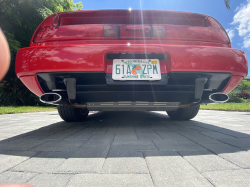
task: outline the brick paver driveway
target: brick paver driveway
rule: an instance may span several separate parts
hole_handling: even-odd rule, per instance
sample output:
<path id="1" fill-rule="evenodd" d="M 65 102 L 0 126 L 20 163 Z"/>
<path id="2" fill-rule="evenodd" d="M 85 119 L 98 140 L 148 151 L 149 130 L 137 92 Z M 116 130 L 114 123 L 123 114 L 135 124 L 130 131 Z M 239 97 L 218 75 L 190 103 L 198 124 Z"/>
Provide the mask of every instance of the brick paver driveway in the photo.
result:
<path id="1" fill-rule="evenodd" d="M 0 115 L 0 183 L 27 183 L 38 187 L 88 186 L 180 186 L 250 186 L 250 139 L 250 113 L 209 111 L 200 111 L 199 115 L 191 121 L 183 122 L 173 121 L 169 119 L 165 112 L 106 112 L 92 113 L 84 123 L 64 123 L 55 112 L 51 112 L 7 115 Z"/>

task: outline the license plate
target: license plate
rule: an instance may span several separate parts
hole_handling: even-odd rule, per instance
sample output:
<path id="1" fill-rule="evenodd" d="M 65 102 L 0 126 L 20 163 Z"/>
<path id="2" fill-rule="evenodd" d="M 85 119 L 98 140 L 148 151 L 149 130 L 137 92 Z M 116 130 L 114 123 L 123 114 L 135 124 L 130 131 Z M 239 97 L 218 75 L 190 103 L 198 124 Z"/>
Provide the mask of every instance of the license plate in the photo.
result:
<path id="1" fill-rule="evenodd" d="M 160 63 L 158 59 L 115 59 L 113 60 L 112 79 L 115 80 L 160 80 L 161 78 Z"/>

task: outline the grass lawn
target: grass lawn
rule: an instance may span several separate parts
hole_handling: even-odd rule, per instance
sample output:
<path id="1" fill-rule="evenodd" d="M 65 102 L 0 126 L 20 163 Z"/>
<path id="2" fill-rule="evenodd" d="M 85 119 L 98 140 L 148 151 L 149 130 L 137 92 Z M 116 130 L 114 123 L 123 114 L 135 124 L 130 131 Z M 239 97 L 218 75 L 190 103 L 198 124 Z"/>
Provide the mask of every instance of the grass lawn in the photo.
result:
<path id="1" fill-rule="evenodd" d="M 233 111 L 239 111 L 250 112 L 250 103 L 222 103 L 218 104 L 215 104 L 203 105 L 202 104 L 200 108 L 202 109 L 209 110 L 216 110 Z"/>
<path id="2" fill-rule="evenodd" d="M 0 114 L 7 114 L 22 113 L 35 112 L 39 112 L 52 111 L 56 110 L 56 107 L 50 106 L 3 106 L 1 107 L 0 105 Z"/>

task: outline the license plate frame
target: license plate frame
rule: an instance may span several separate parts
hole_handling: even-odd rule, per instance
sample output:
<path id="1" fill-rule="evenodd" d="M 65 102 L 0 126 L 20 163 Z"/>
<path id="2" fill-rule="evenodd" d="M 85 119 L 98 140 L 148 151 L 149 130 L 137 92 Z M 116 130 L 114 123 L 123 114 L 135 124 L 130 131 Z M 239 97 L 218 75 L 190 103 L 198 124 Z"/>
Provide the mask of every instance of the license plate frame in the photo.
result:
<path id="1" fill-rule="evenodd" d="M 115 80 L 125 81 L 130 80 L 146 80 L 151 81 L 160 80 L 161 78 L 160 61 L 157 59 L 114 59 L 113 62 L 112 75 L 112 79 Z"/>

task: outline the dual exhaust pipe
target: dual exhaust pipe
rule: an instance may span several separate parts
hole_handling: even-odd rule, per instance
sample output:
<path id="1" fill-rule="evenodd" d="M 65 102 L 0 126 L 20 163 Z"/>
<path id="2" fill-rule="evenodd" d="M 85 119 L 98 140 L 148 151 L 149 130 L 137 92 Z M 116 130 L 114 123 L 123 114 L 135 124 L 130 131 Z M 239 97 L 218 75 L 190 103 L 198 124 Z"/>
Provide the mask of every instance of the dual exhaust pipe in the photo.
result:
<path id="1" fill-rule="evenodd" d="M 47 104 L 63 104 L 61 103 L 62 99 L 62 96 L 60 94 L 54 93 L 47 93 L 43 94 L 40 98 L 40 101 Z"/>
<path id="2" fill-rule="evenodd" d="M 40 101 L 44 103 L 57 105 L 60 104 L 69 104 L 69 102 L 65 100 L 63 100 L 61 95 L 57 93 L 47 93 L 43 94 L 40 98 Z M 209 95 L 208 99 L 209 99 L 207 103 L 211 102 L 211 101 L 215 103 L 223 103 L 228 101 L 229 100 L 229 96 L 227 94 L 219 93 L 214 93 L 210 95 Z"/>
<path id="3" fill-rule="evenodd" d="M 227 94 L 219 93 L 215 93 L 210 95 L 209 96 L 209 100 L 214 102 L 217 103 L 223 103 L 228 101 L 229 100 L 229 96 Z"/>
<path id="4" fill-rule="evenodd" d="M 40 101 L 47 104 L 57 105 L 61 104 L 65 104 L 72 107 L 77 108 L 85 108 L 87 107 L 86 103 L 82 104 L 73 104 L 68 101 L 69 100 L 63 99 L 61 95 L 57 93 L 46 93 L 44 94 L 40 97 Z"/>

